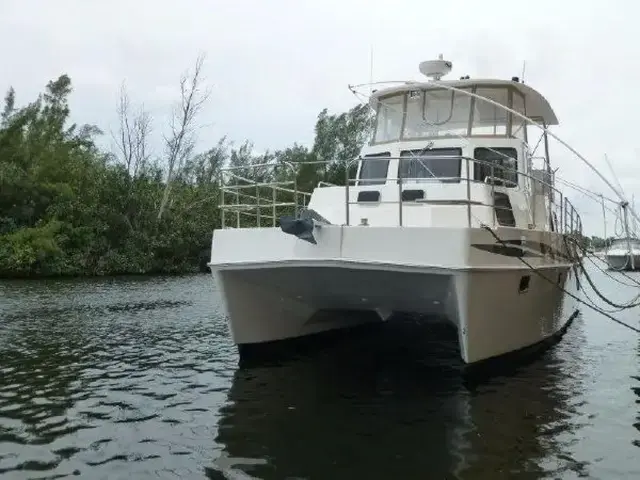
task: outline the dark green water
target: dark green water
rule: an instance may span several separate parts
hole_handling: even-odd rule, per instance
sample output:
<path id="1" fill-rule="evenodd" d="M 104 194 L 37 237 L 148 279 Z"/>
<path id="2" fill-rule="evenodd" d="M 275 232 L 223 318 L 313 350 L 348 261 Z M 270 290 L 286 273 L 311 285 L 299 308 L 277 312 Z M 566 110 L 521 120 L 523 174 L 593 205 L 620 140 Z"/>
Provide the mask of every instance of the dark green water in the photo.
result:
<path id="1" fill-rule="evenodd" d="M 471 385 L 457 372 L 455 347 L 441 332 L 429 331 L 404 321 L 296 362 L 244 371 L 236 370 L 237 358 L 209 275 L 176 278 L 0 282 L 0 478 L 184 479 L 435 479 L 640 478 L 640 341 L 638 336 L 587 310 L 575 321 L 562 342 L 534 362 Z M 617 299 L 629 299 L 633 290 L 603 278 L 598 283 Z M 628 311 L 620 316 L 638 327 L 640 311 Z"/>

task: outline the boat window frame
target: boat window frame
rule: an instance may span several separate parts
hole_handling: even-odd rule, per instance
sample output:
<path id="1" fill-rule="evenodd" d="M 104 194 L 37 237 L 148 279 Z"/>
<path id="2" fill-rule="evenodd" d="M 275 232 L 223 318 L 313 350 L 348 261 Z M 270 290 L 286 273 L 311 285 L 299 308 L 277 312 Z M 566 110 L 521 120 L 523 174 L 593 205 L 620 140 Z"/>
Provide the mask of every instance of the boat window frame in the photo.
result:
<path id="1" fill-rule="evenodd" d="M 473 169 L 472 173 L 474 182 L 479 182 L 484 183 L 484 178 L 477 178 L 480 176 L 476 174 L 483 168 L 490 168 L 487 161 L 477 157 L 478 151 L 499 152 L 501 158 L 507 157 L 515 161 L 515 165 L 516 167 L 514 171 L 508 172 L 515 174 L 515 181 L 512 179 L 504 178 L 503 176 L 495 175 L 494 178 L 505 181 L 504 185 L 500 185 L 506 188 L 516 188 L 520 187 L 520 181 L 523 177 L 523 173 L 521 169 L 522 162 L 520 156 L 518 148 L 511 146 L 505 146 L 497 147 L 493 146 L 489 147 L 485 146 L 476 146 L 473 150 Z M 504 167 L 500 165 L 496 165 L 495 169 L 504 174 Z M 513 157 L 503 151 L 506 150 L 511 150 L 515 155 Z M 494 173 L 497 173 L 494 169 Z"/>
<path id="2" fill-rule="evenodd" d="M 462 177 L 462 147 L 442 147 L 428 150 L 422 153 L 435 151 L 450 150 L 456 151 L 456 155 L 442 155 L 449 157 L 455 157 L 450 159 L 451 161 L 455 161 L 457 156 L 458 167 L 457 165 L 457 177 L 420 177 L 414 178 L 401 175 L 401 170 L 403 163 L 407 164 L 412 157 L 421 158 L 421 156 L 414 153 L 420 153 L 423 149 L 404 149 L 400 150 L 396 173 L 396 178 L 402 179 L 403 184 L 408 180 L 407 184 L 421 183 L 420 180 L 431 182 L 437 181 L 438 183 L 453 184 L 459 184 L 464 180 Z M 428 158 L 430 155 L 423 155 L 424 158 Z M 406 153 L 412 154 L 414 155 L 402 155 Z M 432 156 L 437 158 L 437 154 Z"/>
<path id="3" fill-rule="evenodd" d="M 356 178 L 356 186 L 364 186 L 383 185 L 387 182 L 389 175 L 389 167 L 391 159 L 391 151 L 385 151 L 383 152 L 373 153 L 362 156 L 359 160 Z M 384 178 L 376 179 L 362 179 L 361 176 L 365 160 L 372 159 L 382 159 L 386 158 L 386 170 Z M 384 160 L 372 160 L 376 162 L 384 163 Z"/>
<path id="4" fill-rule="evenodd" d="M 381 145 L 393 143 L 400 141 L 402 141 L 406 119 L 407 99 L 407 95 L 408 91 L 402 91 L 388 94 L 377 98 L 376 105 L 376 112 L 374 118 L 374 126 L 370 143 L 370 145 Z M 385 99 L 391 98 L 398 96 L 402 96 L 402 117 L 400 127 L 400 133 L 397 139 L 375 142 L 378 132 L 379 119 L 380 111 Z"/>
<path id="5" fill-rule="evenodd" d="M 513 113 L 507 111 L 507 118 L 506 133 L 493 135 L 489 134 L 480 134 L 472 135 L 475 105 L 476 101 L 481 101 L 474 96 L 470 96 L 469 114 L 469 118 L 466 135 L 444 135 L 434 136 L 430 135 L 417 137 L 405 137 L 404 133 L 406 124 L 408 96 L 410 92 L 418 90 L 423 92 L 430 90 L 448 90 L 444 88 L 426 89 L 416 85 L 407 85 L 406 89 L 382 95 L 376 99 L 376 110 L 374 118 L 374 126 L 371 138 L 369 142 L 370 146 L 382 145 L 400 142 L 408 142 L 441 139 L 478 138 L 479 139 L 487 138 L 508 139 L 519 138 L 512 135 L 513 125 Z M 391 140 L 375 141 L 378 130 L 378 120 L 382 104 L 384 104 L 384 100 L 395 96 L 402 96 L 402 117 L 399 137 Z M 497 84 L 489 83 L 487 84 L 474 84 L 467 88 L 472 94 L 477 94 L 478 88 L 485 89 L 506 89 L 507 93 L 508 103 L 507 108 L 513 109 L 513 100 L 514 94 L 521 97 L 524 111 L 522 114 L 526 116 L 526 96 L 513 85 Z M 527 124 L 524 127 L 524 143 L 528 141 Z"/>

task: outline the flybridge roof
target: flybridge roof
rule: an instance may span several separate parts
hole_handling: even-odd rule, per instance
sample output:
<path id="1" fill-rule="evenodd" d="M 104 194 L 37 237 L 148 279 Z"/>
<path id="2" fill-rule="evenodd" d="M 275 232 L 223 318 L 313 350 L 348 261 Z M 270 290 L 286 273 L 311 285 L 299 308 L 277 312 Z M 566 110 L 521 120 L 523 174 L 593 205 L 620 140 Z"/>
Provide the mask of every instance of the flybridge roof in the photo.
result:
<path id="1" fill-rule="evenodd" d="M 403 84 L 379 90 L 375 92 L 371 95 L 371 103 L 374 107 L 380 98 L 399 93 L 416 90 L 437 90 L 443 88 L 438 84 L 443 84 L 449 86 L 462 89 L 476 86 L 486 88 L 490 87 L 501 88 L 511 87 L 521 93 L 525 99 L 526 115 L 533 119 L 542 119 L 546 125 L 558 125 L 558 120 L 554 112 L 546 98 L 536 90 L 526 84 L 514 81 L 493 79 L 462 79 L 464 80 L 431 82 L 407 82 Z M 486 97 L 496 101 L 501 102 L 496 98 Z"/>

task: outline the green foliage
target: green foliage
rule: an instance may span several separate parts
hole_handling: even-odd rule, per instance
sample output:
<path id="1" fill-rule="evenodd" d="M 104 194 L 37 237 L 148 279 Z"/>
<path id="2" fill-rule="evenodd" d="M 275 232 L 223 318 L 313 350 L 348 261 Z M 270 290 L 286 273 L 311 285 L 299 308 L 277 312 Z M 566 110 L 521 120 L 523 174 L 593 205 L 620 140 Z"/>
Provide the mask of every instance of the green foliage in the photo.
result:
<path id="1" fill-rule="evenodd" d="M 358 106 L 344 113 L 332 116 L 324 109 L 318 116 L 312 149 L 296 144 L 281 151 L 256 156 L 249 141 L 236 148 L 224 138 L 211 148 L 199 153 L 188 152 L 176 162 L 171 179 L 170 195 L 162 216 L 158 215 L 167 181 L 167 158 L 151 159 L 143 145 L 150 118 L 142 116 L 131 122 L 139 143 L 131 143 L 117 155 L 99 150 L 94 141 L 101 131 L 93 125 L 69 125 L 69 97 L 72 92 L 71 78 L 64 75 L 47 84 L 44 92 L 33 103 L 17 108 L 13 87 L 7 93 L 0 114 L 0 277 L 24 277 L 58 275 L 99 275 L 129 273 L 180 273 L 197 269 L 209 255 L 212 230 L 220 226 L 219 172 L 223 164 L 244 167 L 264 163 L 278 165 L 275 169 L 242 169 L 237 173 L 246 178 L 297 182 L 298 189 L 310 191 L 321 181 L 344 185 L 345 170 L 357 156 L 370 131 L 371 116 L 367 107 Z"/>
<path id="2" fill-rule="evenodd" d="M 594 250 L 601 250 L 610 247 L 612 243 L 615 238 L 611 237 L 605 239 L 597 236 L 591 236 L 587 241 L 588 246 Z"/>

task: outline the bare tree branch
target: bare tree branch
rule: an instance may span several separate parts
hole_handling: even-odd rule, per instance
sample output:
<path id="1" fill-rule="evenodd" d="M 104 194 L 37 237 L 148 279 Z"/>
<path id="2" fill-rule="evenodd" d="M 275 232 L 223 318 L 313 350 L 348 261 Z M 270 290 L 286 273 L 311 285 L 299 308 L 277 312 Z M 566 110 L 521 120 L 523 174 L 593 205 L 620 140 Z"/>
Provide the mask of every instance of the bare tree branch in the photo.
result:
<path id="1" fill-rule="evenodd" d="M 173 113 L 170 134 L 164 136 L 168 170 L 166 183 L 161 203 L 158 211 L 157 220 L 160 221 L 169 200 L 172 183 L 175 174 L 192 154 L 196 141 L 196 127 L 195 123 L 197 116 L 202 109 L 210 94 L 210 90 L 202 88 L 202 69 L 205 59 L 204 55 L 200 55 L 196 61 L 193 73 L 184 73 L 180 80 L 180 100 Z"/>
<path id="2" fill-rule="evenodd" d="M 148 146 L 148 139 L 152 129 L 152 119 L 149 113 L 144 108 L 143 104 L 134 118 L 133 129 L 133 166 L 131 174 L 134 179 L 147 168 L 151 153 Z"/>
<path id="3" fill-rule="evenodd" d="M 119 120 L 119 128 L 116 136 L 112 132 L 112 136 L 115 142 L 117 151 L 116 155 L 125 167 L 131 178 L 135 179 L 141 171 L 143 171 L 149 159 L 150 154 L 148 145 L 149 137 L 151 132 L 152 122 L 151 116 L 145 111 L 142 105 L 134 115 L 131 111 L 131 103 L 124 82 L 121 86 L 117 108 Z"/>

